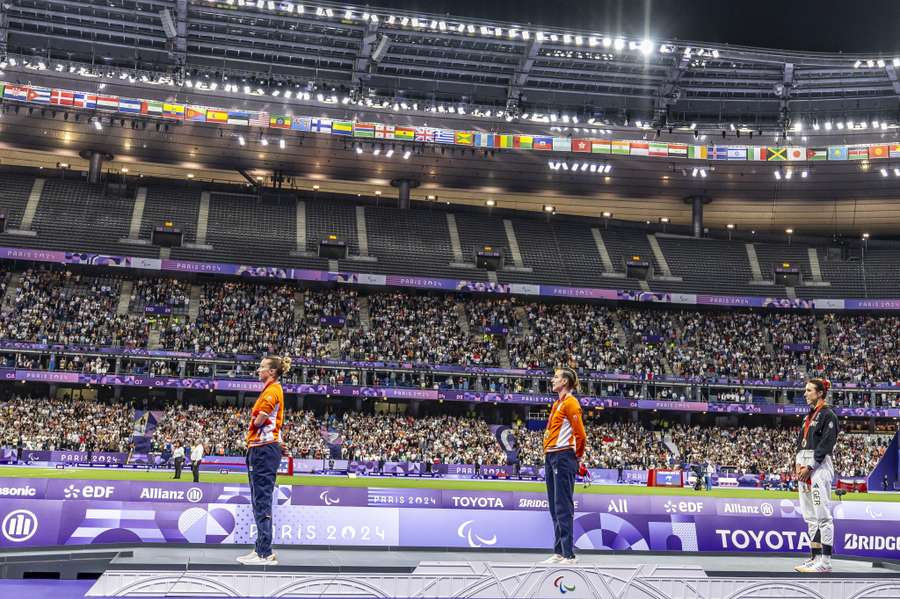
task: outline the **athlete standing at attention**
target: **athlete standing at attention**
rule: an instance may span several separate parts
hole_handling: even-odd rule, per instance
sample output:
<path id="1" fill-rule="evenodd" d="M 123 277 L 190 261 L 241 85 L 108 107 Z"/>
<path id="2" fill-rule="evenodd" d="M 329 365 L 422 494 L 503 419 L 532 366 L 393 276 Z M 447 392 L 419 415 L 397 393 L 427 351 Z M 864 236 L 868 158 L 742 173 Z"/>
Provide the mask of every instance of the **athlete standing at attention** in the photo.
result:
<path id="1" fill-rule="evenodd" d="M 548 506 L 554 527 L 554 555 L 541 563 L 567 565 L 578 563 L 574 549 L 573 529 L 574 525 L 574 487 L 576 475 L 579 471 L 579 461 L 584 454 L 586 437 L 582 419 L 581 405 L 571 392 L 578 388 L 578 377 L 571 368 L 556 368 L 550 387 L 558 396 L 551 409 L 543 441 L 545 457 L 545 477 L 548 496 Z"/>
<path id="2" fill-rule="evenodd" d="M 284 393 L 278 379 L 290 369 L 291 361 L 289 357 L 268 356 L 262 359 L 257 370 L 258 376 L 264 387 L 253 407 L 249 429 L 246 439 L 248 449 L 247 458 L 252 507 L 257 530 L 256 549 L 247 555 L 237 557 L 238 561 L 246 565 L 277 565 L 277 559 L 271 548 L 273 532 L 272 503 L 277 473 L 281 460 L 281 430 L 284 417 Z"/>
<path id="3" fill-rule="evenodd" d="M 804 564 L 794 567 L 797 572 L 812 573 L 830 572 L 834 532 L 833 518 L 829 508 L 829 502 L 834 474 L 832 455 L 839 430 L 838 418 L 826 401 L 831 384 L 828 380 L 815 378 L 806 382 L 804 397 L 811 410 L 805 419 L 798 438 L 795 466 L 797 475 L 802 515 L 808 526 L 812 556 Z"/>

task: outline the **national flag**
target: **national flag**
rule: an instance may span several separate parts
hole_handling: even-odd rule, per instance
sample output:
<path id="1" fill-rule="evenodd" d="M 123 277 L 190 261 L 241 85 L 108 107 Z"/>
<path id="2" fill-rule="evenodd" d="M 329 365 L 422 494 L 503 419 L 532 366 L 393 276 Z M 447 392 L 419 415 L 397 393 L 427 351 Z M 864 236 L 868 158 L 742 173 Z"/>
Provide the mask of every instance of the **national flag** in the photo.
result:
<path id="1" fill-rule="evenodd" d="M 900 143 L 892 143 L 889 147 L 889 156 L 892 158 L 900 158 Z"/>
<path id="2" fill-rule="evenodd" d="M 240 111 L 228 111 L 227 116 L 227 124 L 232 125 L 249 126 L 250 120 L 250 115 L 248 112 Z"/>
<path id="3" fill-rule="evenodd" d="M 97 95 L 96 105 L 97 109 L 103 110 L 116 111 L 118 110 L 119 100 L 120 99 L 116 96 Z"/>
<path id="4" fill-rule="evenodd" d="M 291 124 L 291 129 L 297 131 L 306 132 L 310 132 L 310 117 L 293 117 Z"/>
<path id="5" fill-rule="evenodd" d="M 862 145 L 857 145 L 848 147 L 848 156 L 849 160 L 865 160 L 869 158 L 868 151 L 868 146 Z"/>
<path id="6" fill-rule="evenodd" d="M 800 161 L 806 159 L 806 147 L 787 147 L 787 157 L 789 161 Z"/>
<path id="7" fill-rule="evenodd" d="M 591 153 L 607 154 L 611 153 L 611 144 L 610 140 L 592 139 L 591 142 Z"/>
<path id="8" fill-rule="evenodd" d="M 630 155 L 637 156 L 649 156 L 649 142 L 630 142 Z"/>
<path id="9" fill-rule="evenodd" d="M 73 106 L 77 108 L 88 109 L 94 109 L 97 105 L 97 95 L 84 92 L 75 92 L 73 102 Z"/>
<path id="10" fill-rule="evenodd" d="M 890 154 L 888 145 L 874 145 L 869 147 L 869 159 L 881 159 L 888 158 Z"/>
<path id="11" fill-rule="evenodd" d="M 708 150 L 707 146 L 703 145 L 688 145 L 688 158 L 693 159 L 702 159 L 704 160 L 708 158 Z"/>
<path id="12" fill-rule="evenodd" d="M 474 135 L 474 145 L 478 147 L 491 148 L 496 147 L 497 141 L 497 135 L 493 133 L 477 132 Z"/>
<path id="13" fill-rule="evenodd" d="M 747 150 L 745 147 L 735 146 L 713 146 L 708 151 L 708 157 L 712 160 L 747 160 Z"/>
<path id="14" fill-rule="evenodd" d="M 525 135 L 514 135 L 514 148 L 521 149 L 532 149 L 533 145 L 533 136 Z"/>
<path id="15" fill-rule="evenodd" d="M 562 151 L 569 152 L 573 151 L 572 148 L 572 142 L 571 138 L 567 137 L 553 137 L 553 151 Z"/>
<path id="16" fill-rule="evenodd" d="M 270 120 L 270 116 L 268 112 L 262 111 L 255 111 L 250 113 L 250 117 L 249 122 L 251 127 L 268 127 Z"/>
<path id="17" fill-rule="evenodd" d="M 848 150 L 847 146 L 828 146 L 828 160 L 848 160 Z"/>
<path id="18" fill-rule="evenodd" d="M 437 129 L 435 132 L 435 136 L 433 141 L 440 144 L 455 144 L 455 131 L 448 129 Z"/>
<path id="19" fill-rule="evenodd" d="M 189 105 L 185 107 L 185 121 L 194 122 L 206 122 L 206 116 L 208 109 L 207 107 L 194 105 Z"/>
<path id="20" fill-rule="evenodd" d="M 142 102 L 141 112 L 144 114 L 157 115 L 161 115 L 163 111 L 163 103 L 161 102 L 149 100 L 146 100 Z M 225 116 L 222 121 L 224 123 L 227 119 L 227 113 L 222 113 L 226 115 Z"/>
<path id="21" fill-rule="evenodd" d="M 29 93 L 29 88 L 24 86 L 6 85 L 3 92 L 3 98 L 7 100 L 27 101 Z"/>
<path id="22" fill-rule="evenodd" d="M 550 136 L 534 136 L 533 143 L 533 150 L 553 150 L 553 138 Z"/>
<path id="23" fill-rule="evenodd" d="M 402 127 L 394 127 L 394 139 L 398 140 L 407 141 L 412 141 L 415 139 L 416 131 L 414 128 Z"/>
<path id="24" fill-rule="evenodd" d="M 758 146 L 754 146 L 749 149 L 749 155 L 747 159 L 757 161 L 766 161 L 768 152 L 766 147 Z"/>
<path id="25" fill-rule="evenodd" d="M 434 143 L 436 134 L 436 130 L 431 128 L 425 127 L 416 127 L 414 130 L 414 140 L 420 142 L 430 143 Z"/>
<path id="26" fill-rule="evenodd" d="M 178 120 L 182 120 L 184 117 L 185 106 L 180 104 L 163 103 L 163 115 L 164 117 Z"/>
<path id="27" fill-rule="evenodd" d="M 312 118 L 310 122 L 310 131 L 316 133 L 330 134 L 332 129 L 332 120 L 324 118 Z"/>
<path id="28" fill-rule="evenodd" d="M 338 120 L 334 120 L 332 123 L 331 134 L 339 136 L 352 136 L 353 132 L 353 121 Z"/>
<path id="29" fill-rule="evenodd" d="M 664 142 L 650 142 L 649 153 L 650 156 L 659 157 L 668 157 L 668 144 Z"/>
<path id="30" fill-rule="evenodd" d="M 41 104 L 49 104 L 51 96 L 51 89 L 42 87 L 33 87 L 28 90 L 28 101 L 31 102 Z"/>
<path id="31" fill-rule="evenodd" d="M 142 102 L 140 99 L 124 98 L 119 98 L 119 102 L 118 111 L 125 113 L 141 113 Z"/>
<path id="32" fill-rule="evenodd" d="M 588 153 L 592 151 L 592 140 L 588 139 L 573 139 L 571 143 L 573 153 L 574 152 L 588 152 Z"/>
<path id="33" fill-rule="evenodd" d="M 498 135 L 499 140 L 498 141 L 498 148 L 513 148 L 513 135 L 504 135 L 500 134 L 502 135 Z"/>
<path id="34" fill-rule="evenodd" d="M 387 125 L 379 123 L 375 123 L 375 129 L 374 134 L 376 139 L 386 139 L 390 140 L 395 139 L 395 125 Z"/>
<path id="35" fill-rule="evenodd" d="M 370 122 L 356 122 L 353 126 L 353 136 L 360 138 L 375 138 L 375 124 Z"/>
<path id="36" fill-rule="evenodd" d="M 467 131 L 456 131 L 455 136 L 455 143 L 458 145 L 465 145 L 469 146 L 473 145 L 473 132 Z"/>
<path id="37" fill-rule="evenodd" d="M 668 157 L 687 157 L 688 149 L 687 144 L 677 143 L 668 143 Z"/>
<path id="38" fill-rule="evenodd" d="M 287 115 L 270 115 L 269 124 L 269 128 L 284 129 L 290 129 L 292 124 L 292 118 Z"/>
<path id="39" fill-rule="evenodd" d="M 787 147 L 767 147 L 767 161 L 785 161 L 787 158 Z"/>
<path id="40" fill-rule="evenodd" d="M 810 161 L 827 160 L 828 156 L 828 152 L 827 148 L 808 148 L 806 154 L 806 159 Z"/>
<path id="41" fill-rule="evenodd" d="M 228 117 L 228 112 L 219 110 L 209 109 L 206 113 L 206 122 L 213 123 L 227 123 Z"/>
<path id="42" fill-rule="evenodd" d="M 626 155 L 630 153 L 630 142 L 626 141 L 615 141 L 615 140 L 611 142 L 611 154 L 621 154 Z"/>
<path id="43" fill-rule="evenodd" d="M 51 94 L 50 103 L 54 105 L 67 106 L 72 106 L 74 102 L 74 92 L 65 90 L 54 89 Z"/>

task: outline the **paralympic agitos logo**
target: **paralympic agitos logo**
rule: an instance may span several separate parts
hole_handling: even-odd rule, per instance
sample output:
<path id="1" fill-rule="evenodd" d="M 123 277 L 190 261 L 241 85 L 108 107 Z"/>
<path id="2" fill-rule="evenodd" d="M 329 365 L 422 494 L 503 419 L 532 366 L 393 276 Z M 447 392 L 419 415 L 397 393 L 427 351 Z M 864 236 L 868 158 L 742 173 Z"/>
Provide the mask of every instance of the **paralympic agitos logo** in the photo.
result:
<path id="1" fill-rule="evenodd" d="M 554 587 L 558 588 L 561 594 L 574 591 L 576 589 L 576 585 L 569 585 L 565 584 L 564 580 L 564 576 L 560 576 L 555 579 L 553 583 Z"/>

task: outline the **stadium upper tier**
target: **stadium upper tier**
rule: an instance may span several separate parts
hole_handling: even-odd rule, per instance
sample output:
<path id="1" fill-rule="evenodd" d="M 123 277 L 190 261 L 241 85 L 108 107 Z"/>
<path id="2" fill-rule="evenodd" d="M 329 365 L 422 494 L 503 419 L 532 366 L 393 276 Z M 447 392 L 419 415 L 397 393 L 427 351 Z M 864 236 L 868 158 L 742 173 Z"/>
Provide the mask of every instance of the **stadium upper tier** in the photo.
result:
<path id="1" fill-rule="evenodd" d="M 829 121 L 852 122 L 849 128 L 896 126 L 898 56 L 809 53 L 696 42 L 642 39 L 610 29 L 569 31 L 546 27 L 323 2 L 308 5 L 282 1 L 212 0 L 157 0 L 150 4 L 132 0 L 14 0 L 0 6 L 0 22 L 7 55 L 0 58 L 10 70 L 56 71 L 92 81 L 124 81 L 136 87 L 220 94 L 243 97 L 299 98 L 303 102 L 421 113 L 438 111 L 473 119 L 609 126 L 689 127 L 692 122 L 704 127 L 784 132 L 804 121 L 808 128 Z"/>
<path id="2" fill-rule="evenodd" d="M 660 232 L 660 226 L 561 216 L 416 203 L 408 211 L 354 196 L 298 192 L 259 196 L 241 193 L 241 189 L 207 192 L 177 184 L 149 184 L 119 193 L 78 181 L 6 173 L 0 180 L 0 212 L 5 213 L 7 233 L 0 236 L 0 246 L 74 250 L 121 255 L 272 266 L 532 284 L 687 293 L 812 298 L 900 298 L 900 245 L 876 241 L 842 251 L 829 239 L 781 242 L 736 232 L 742 239 L 697 238 Z M 152 230 L 168 220 L 184 232 L 184 246 L 170 250 L 148 245 Z M 348 259 L 332 261 L 317 256 L 319 242 L 333 235 L 347 245 Z M 487 246 L 502 254 L 503 267 L 495 273 L 475 267 L 476 252 Z M 652 271 L 646 281 L 626 277 L 626 262 L 644 262 Z M 795 282 L 776 280 L 777 269 L 799 277 Z"/>

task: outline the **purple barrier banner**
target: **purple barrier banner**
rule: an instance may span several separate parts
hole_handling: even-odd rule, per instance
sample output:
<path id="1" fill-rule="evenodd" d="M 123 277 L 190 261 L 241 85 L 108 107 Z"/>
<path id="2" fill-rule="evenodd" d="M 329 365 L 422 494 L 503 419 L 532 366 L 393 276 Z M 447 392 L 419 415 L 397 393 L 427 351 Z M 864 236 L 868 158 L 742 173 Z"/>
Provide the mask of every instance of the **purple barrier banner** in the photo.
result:
<path id="1" fill-rule="evenodd" d="M 482 332 L 486 334 L 497 335 L 504 335 L 504 336 L 509 334 L 509 327 L 504 326 L 500 325 L 494 325 L 482 327 Z"/>
<path id="2" fill-rule="evenodd" d="M 900 299 L 866 299 L 862 300 L 856 299 L 843 299 L 845 309 L 852 310 L 900 310 Z"/>
<path id="3" fill-rule="evenodd" d="M 344 327 L 346 323 L 346 317 L 328 316 L 321 316 L 319 323 L 325 326 L 338 327 Z"/>
<path id="4" fill-rule="evenodd" d="M 783 347 L 784 350 L 790 352 L 808 352 L 812 351 L 812 345 L 807 343 L 798 343 L 796 344 L 784 344 Z"/>
<path id="5" fill-rule="evenodd" d="M 149 305 L 144 307 L 144 313 L 151 315 L 171 315 L 173 311 L 170 306 L 165 306 Z"/>
<path id="6" fill-rule="evenodd" d="M 545 296 L 593 299 L 618 300 L 618 291 L 607 289 L 585 288 L 544 285 L 539 285 L 540 295 Z"/>
<path id="7" fill-rule="evenodd" d="M 171 543 L 250 544 L 256 538 L 247 485 L 20 479 L 0 483 L 0 547 L 27 547 L 121 543 Z M 553 535 L 545 494 L 507 491 L 485 492 L 421 489 L 279 486 L 276 491 L 274 511 L 274 542 L 284 544 L 325 544 L 347 546 L 434 547 L 542 549 Z M 574 543 L 578 549 L 652 551 L 747 552 L 808 552 L 809 538 L 796 499 L 770 499 L 761 491 L 758 500 L 686 496 L 625 496 L 575 493 Z M 835 550 L 837 554 L 900 559 L 900 536 L 893 531 L 900 518 L 900 503 L 854 501 L 831 503 L 835 519 Z"/>
<path id="8" fill-rule="evenodd" d="M 685 402 L 669 401 L 647 400 L 638 400 L 638 408 L 643 409 L 656 410 L 660 409 L 665 410 L 681 411 L 702 412 L 707 411 L 708 404 L 703 402 Z"/>
<path id="9" fill-rule="evenodd" d="M 117 465 L 127 463 L 128 453 L 95 452 L 77 451 L 55 451 L 33 450 L 24 450 L 22 456 L 23 461 L 32 462 L 49 462 L 59 464 L 113 464 Z"/>

